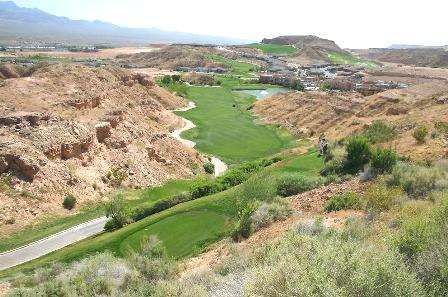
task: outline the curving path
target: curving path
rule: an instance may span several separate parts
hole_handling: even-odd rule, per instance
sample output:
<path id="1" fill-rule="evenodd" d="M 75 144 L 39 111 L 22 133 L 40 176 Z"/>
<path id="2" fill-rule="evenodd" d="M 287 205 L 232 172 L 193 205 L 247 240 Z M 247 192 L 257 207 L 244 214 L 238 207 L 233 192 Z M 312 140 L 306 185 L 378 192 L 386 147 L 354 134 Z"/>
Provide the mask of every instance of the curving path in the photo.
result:
<path id="1" fill-rule="evenodd" d="M 182 132 L 195 128 L 196 126 L 194 123 L 182 117 L 180 118 L 185 122 L 185 126 L 179 129 L 177 129 L 170 133 L 171 135 L 172 136 L 178 140 L 186 146 L 192 148 L 196 145 L 196 143 L 190 140 L 182 138 L 180 135 Z M 211 162 L 215 167 L 214 177 L 220 176 L 226 172 L 228 168 L 228 166 L 221 160 L 215 157 L 211 157 Z M 196 107 L 195 103 L 190 101 L 188 107 L 183 108 L 174 110 L 175 111 L 187 111 Z"/>
<path id="2" fill-rule="evenodd" d="M 48 237 L 13 250 L 6 252 L 0 254 L 0 271 L 32 260 L 62 248 L 76 242 L 96 234 L 100 233 L 104 230 L 104 226 L 108 219 L 105 217 L 101 217 L 96 219 L 86 222 L 55 234 Z"/>
<path id="3" fill-rule="evenodd" d="M 89 237 L 103 232 L 106 223 L 108 218 L 104 216 L 99 218 L 80 224 L 45 238 L 16 249 L 2 253 L 0 253 L 0 271 L 1 271 L 38 258 L 52 252 Z M 195 147 L 195 142 L 181 138 L 180 135 L 183 132 L 196 127 L 192 122 L 184 118 L 182 118 L 185 123 L 184 127 L 176 130 L 171 133 L 172 136 L 180 141 L 185 145 L 191 148 Z M 223 161 L 213 156 L 210 161 L 215 165 L 215 176 L 220 176 L 227 170 L 227 166 Z M 190 102 L 188 107 L 175 110 L 176 111 L 186 111 L 195 108 L 196 106 L 194 102 Z"/>

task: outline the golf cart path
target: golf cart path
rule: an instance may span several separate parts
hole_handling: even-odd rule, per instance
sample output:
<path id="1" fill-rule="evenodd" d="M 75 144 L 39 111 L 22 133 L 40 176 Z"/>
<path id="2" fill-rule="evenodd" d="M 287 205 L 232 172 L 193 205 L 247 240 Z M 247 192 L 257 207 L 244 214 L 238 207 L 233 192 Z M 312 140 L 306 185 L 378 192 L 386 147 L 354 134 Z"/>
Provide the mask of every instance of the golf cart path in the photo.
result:
<path id="1" fill-rule="evenodd" d="M 2 253 L 0 253 L 0 271 L 32 260 L 62 248 L 76 242 L 101 232 L 104 230 L 104 226 L 108 219 L 105 217 L 101 217 L 96 219 L 80 224 L 42 239 L 16 249 Z"/>
<path id="2" fill-rule="evenodd" d="M 182 117 L 179 117 L 184 121 L 185 125 L 184 127 L 177 129 L 170 133 L 172 137 L 176 138 L 178 140 L 186 146 L 192 148 L 197 144 L 190 140 L 183 138 L 179 135 L 185 131 L 195 128 L 196 126 L 194 123 Z M 221 175 L 225 173 L 228 168 L 226 164 L 221 160 L 215 157 L 211 157 L 211 163 L 215 166 L 215 170 L 214 175 L 216 177 Z M 190 101 L 188 107 L 183 108 L 174 110 L 175 111 L 179 111 L 181 112 L 190 110 L 196 107 L 195 103 Z"/>

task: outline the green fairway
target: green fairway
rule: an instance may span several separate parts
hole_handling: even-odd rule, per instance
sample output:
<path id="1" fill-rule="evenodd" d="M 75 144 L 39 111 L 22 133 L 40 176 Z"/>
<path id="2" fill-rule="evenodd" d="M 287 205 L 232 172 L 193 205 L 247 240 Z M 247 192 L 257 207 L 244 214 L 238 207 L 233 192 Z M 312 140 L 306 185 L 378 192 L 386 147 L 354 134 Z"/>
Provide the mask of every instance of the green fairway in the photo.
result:
<path id="1" fill-rule="evenodd" d="M 240 75 L 248 74 L 246 73 L 252 72 L 258 67 L 257 65 L 245 62 L 243 62 L 231 59 L 218 55 L 214 54 L 210 54 L 210 57 L 217 62 L 223 63 L 229 66 L 230 66 L 232 75 L 233 74 Z"/>
<path id="2" fill-rule="evenodd" d="M 27 244 L 41 239 L 69 228 L 82 223 L 99 217 L 104 215 L 104 209 L 100 203 L 95 205 L 85 205 L 76 215 L 61 217 L 50 217 L 33 225 L 26 227 L 16 234 L 5 238 L 0 238 L 0 252 L 4 252 Z M 127 199 L 126 203 L 127 207 L 132 208 L 142 205 L 151 205 L 158 201 L 186 191 L 197 181 L 188 179 L 186 180 L 175 180 L 167 182 L 163 186 L 138 190 L 127 191 L 124 193 Z"/>
<path id="3" fill-rule="evenodd" d="M 241 190 L 244 184 L 225 191 L 181 204 L 157 214 L 151 216 L 113 232 L 103 233 L 93 237 L 74 244 L 32 261 L 4 271 L 0 272 L 0 278 L 4 278 L 18 272 L 28 272 L 56 261 L 63 262 L 70 262 L 75 261 L 98 252 L 108 250 L 119 256 L 125 256 L 128 252 L 129 247 L 136 248 L 140 243 L 141 238 L 150 234 L 157 234 L 164 244 L 171 256 L 180 258 L 199 253 L 208 245 L 226 236 L 231 229 L 233 220 L 237 213 L 236 200 L 242 195 Z M 270 181 L 285 173 L 294 172 L 310 176 L 317 175 L 323 164 L 323 159 L 319 158 L 316 152 L 312 152 L 301 155 L 288 156 L 282 161 L 266 168 L 256 177 Z M 184 228 L 184 224 L 189 226 Z"/>
<path id="4" fill-rule="evenodd" d="M 295 47 L 288 45 L 267 44 L 259 43 L 253 43 L 255 44 L 250 44 L 246 47 L 260 49 L 263 53 L 275 55 L 275 54 L 282 55 L 289 55 L 294 54 L 298 51 Z"/>
<path id="5" fill-rule="evenodd" d="M 222 237 L 222 233 L 225 229 L 225 226 L 228 219 L 225 215 L 211 211 L 205 210 L 200 211 L 193 211 L 172 216 L 162 220 L 139 231 L 126 238 L 120 245 L 121 253 L 127 253 L 130 249 L 136 251 L 138 250 L 143 239 L 150 235 L 156 235 L 164 244 L 167 250 L 168 255 L 176 258 L 180 258 L 188 255 L 195 251 L 201 251 L 208 243 L 213 242 Z"/>
<path id="6" fill-rule="evenodd" d="M 328 56 L 332 63 L 339 64 L 344 64 L 351 65 L 360 66 L 368 68 L 376 68 L 380 66 L 378 64 L 374 62 L 369 60 L 356 57 L 348 53 L 342 52 L 329 52 Z"/>
<path id="7" fill-rule="evenodd" d="M 190 139 L 196 142 L 196 148 L 201 151 L 208 154 L 217 156 L 230 164 L 238 164 L 271 155 L 277 153 L 286 148 L 293 146 L 295 141 L 292 135 L 284 129 L 255 123 L 254 118 L 246 109 L 248 105 L 252 104 L 256 98 L 234 93 L 228 88 L 201 88 L 189 87 L 187 94 L 187 98 L 197 104 L 197 108 L 184 112 L 179 112 L 178 114 L 192 121 L 196 124 L 197 128 L 184 132 L 181 137 Z"/>

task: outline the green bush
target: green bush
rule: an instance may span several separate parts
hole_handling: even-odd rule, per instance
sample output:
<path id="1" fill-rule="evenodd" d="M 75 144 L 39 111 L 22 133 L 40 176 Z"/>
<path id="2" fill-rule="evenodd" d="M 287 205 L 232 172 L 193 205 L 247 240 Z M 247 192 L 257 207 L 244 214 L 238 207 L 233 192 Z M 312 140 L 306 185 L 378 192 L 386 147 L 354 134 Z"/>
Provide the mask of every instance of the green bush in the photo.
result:
<path id="1" fill-rule="evenodd" d="M 70 194 L 65 197 L 63 203 L 63 207 L 69 210 L 73 209 L 75 205 L 77 200 L 75 196 Z"/>
<path id="2" fill-rule="evenodd" d="M 390 149 L 380 148 L 376 148 L 378 149 L 375 149 L 371 157 L 370 164 L 373 169 L 379 173 L 390 172 L 396 163 L 398 159 L 398 155 L 397 154 L 394 150 Z"/>
<path id="3" fill-rule="evenodd" d="M 418 143 L 424 143 L 428 134 L 428 129 L 427 127 L 422 125 L 423 126 L 418 126 L 418 127 L 414 129 L 413 134 L 412 134 L 414 138 L 415 138 Z"/>
<path id="4" fill-rule="evenodd" d="M 152 206 L 142 206 L 137 208 L 133 210 L 131 216 L 134 221 L 138 221 L 144 218 L 170 208 L 176 205 L 192 200 L 193 198 L 190 193 L 182 193 L 169 198 L 158 201 Z"/>
<path id="5" fill-rule="evenodd" d="M 347 157 L 346 169 L 350 172 L 355 172 L 361 169 L 365 164 L 369 163 L 372 154 L 370 145 L 368 139 L 362 136 L 354 136 L 349 139 L 346 145 Z"/>
<path id="6" fill-rule="evenodd" d="M 335 196 L 330 199 L 325 206 L 325 211 L 328 212 L 337 211 L 347 209 L 351 209 L 357 206 L 359 202 L 359 197 L 357 193 L 349 192 L 345 193 L 343 193 Z"/>
<path id="7" fill-rule="evenodd" d="M 112 167 L 110 171 L 108 172 L 106 176 L 109 181 L 110 185 L 114 187 L 118 187 L 121 186 L 124 181 L 127 177 L 126 173 L 119 167 Z"/>
<path id="8" fill-rule="evenodd" d="M 281 196 L 286 197 L 294 195 L 308 191 L 317 187 L 323 184 L 323 180 L 318 178 L 312 177 L 307 177 L 299 175 L 294 174 L 290 174 L 279 178 L 277 182 L 277 194 Z"/>
<path id="9" fill-rule="evenodd" d="M 211 181 L 201 181 L 199 182 L 198 182 L 192 186 L 190 192 L 193 198 L 198 198 L 220 192 L 222 190 L 222 186 L 219 183 Z"/>
<path id="10" fill-rule="evenodd" d="M 363 131 L 362 136 L 366 137 L 372 144 L 387 142 L 393 140 L 397 135 L 396 128 L 385 123 L 380 121 L 377 121 L 368 127 Z"/>
<path id="11" fill-rule="evenodd" d="M 206 172 L 206 173 L 210 174 L 214 174 L 215 170 L 215 167 L 213 163 L 209 162 L 204 164 L 203 163 L 203 167 Z"/>

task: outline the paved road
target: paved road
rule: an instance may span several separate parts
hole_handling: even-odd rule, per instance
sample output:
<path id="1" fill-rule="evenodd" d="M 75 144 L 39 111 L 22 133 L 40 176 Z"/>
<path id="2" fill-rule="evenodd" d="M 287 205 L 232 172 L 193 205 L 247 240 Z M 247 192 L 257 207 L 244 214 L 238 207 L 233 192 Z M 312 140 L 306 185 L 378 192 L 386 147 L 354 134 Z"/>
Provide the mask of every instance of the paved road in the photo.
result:
<path id="1" fill-rule="evenodd" d="M 95 219 L 73 227 L 43 239 L 19 248 L 0 254 L 0 271 L 29 261 L 35 259 L 71 244 L 81 240 L 99 233 L 103 231 L 104 226 L 108 219 L 104 216 L 99 218 Z"/>

